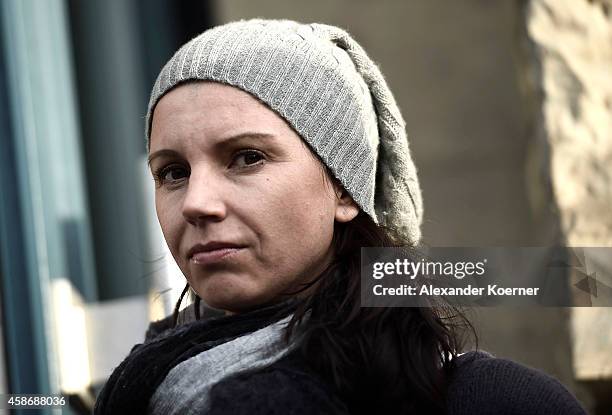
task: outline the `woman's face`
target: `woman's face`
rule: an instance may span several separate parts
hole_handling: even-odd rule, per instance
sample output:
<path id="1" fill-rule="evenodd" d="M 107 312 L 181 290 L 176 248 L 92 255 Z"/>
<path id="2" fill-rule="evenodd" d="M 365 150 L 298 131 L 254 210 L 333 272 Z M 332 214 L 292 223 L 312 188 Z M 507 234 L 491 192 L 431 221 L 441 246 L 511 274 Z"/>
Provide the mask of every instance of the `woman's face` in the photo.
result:
<path id="1" fill-rule="evenodd" d="M 171 252 L 190 285 L 209 306 L 231 312 L 241 312 L 257 306 L 278 301 L 318 275 L 331 260 L 331 245 L 334 221 L 348 222 L 358 214 L 358 208 L 349 196 L 329 180 L 324 180 L 325 173 L 320 163 L 294 131 L 281 117 L 247 93 L 230 86 L 209 82 L 198 82 L 178 86 L 163 97 L 157 104 L 152 121 L 149 162 L 156 181 L 155 199 L 158 219 Z"/>

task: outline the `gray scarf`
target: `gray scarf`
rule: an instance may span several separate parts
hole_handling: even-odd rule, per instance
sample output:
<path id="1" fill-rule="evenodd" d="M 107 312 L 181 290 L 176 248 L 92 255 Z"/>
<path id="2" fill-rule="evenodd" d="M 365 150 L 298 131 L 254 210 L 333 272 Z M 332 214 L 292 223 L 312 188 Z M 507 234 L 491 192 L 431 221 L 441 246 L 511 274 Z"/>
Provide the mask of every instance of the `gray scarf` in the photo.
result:
<path id="1" fill-rule="evenodd" d="M 227 342 L 205 351 L 179 364 L 172 369 L 158 388 L 150 400 L 148 412 L 155 415 L 178 415 L 201 414 L 207 412 L 209 400 L 209 392 L 212 386 L 224 378 L 242 371 L 264 367 L 277 361 L 294 348 L 296 341 L 292 341 L 290 345 L 286 345 L 281 340 L 284 330 L 293 315 L 290 315 L 261 329 Z"/>

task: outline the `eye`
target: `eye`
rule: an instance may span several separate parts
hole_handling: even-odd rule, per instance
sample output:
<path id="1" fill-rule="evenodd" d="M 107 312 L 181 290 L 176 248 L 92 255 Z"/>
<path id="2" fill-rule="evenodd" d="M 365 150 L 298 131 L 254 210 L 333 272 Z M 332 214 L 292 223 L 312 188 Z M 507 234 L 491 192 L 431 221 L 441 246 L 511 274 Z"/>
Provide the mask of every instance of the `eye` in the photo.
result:
<path id="1" fill-rule="evenodd" d="M 260 151 L 254 150 L 243 150 L 236 155 L 232 163 L 232 164 L 236 164 L 238 168 L 247 168 L 256 165 L 261 164 L 265 159 L 264 155 Z"/>
<path id="2" fill-rule="evenodd" d="M 190 172 L 183 166 L 174 164 L 162 168 L 154 173 L 154 177 L 159 185 L 166 184 L 175 184 L 188 177 Z"/>

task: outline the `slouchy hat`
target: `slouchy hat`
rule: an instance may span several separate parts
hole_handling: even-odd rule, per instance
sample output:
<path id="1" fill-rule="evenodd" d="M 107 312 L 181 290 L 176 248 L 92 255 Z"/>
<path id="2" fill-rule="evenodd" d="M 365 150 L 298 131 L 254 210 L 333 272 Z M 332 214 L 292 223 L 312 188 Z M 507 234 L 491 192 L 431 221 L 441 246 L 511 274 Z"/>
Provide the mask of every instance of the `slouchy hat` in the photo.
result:
<path id="1" fill-rule="evenodd" d="M 325 24 L 302 24 L 294 21 L 254 19 L 229 23 L 209 29 L 182 46 L 162 69 L 151 92 L 146 119 L 146 137 L 150 141 L 152 115 L 157 103 L 169 90 L 186 81 L 199 80 L 215 81 L 236 87 L 254 96 L 285 119 L 333 173 L 360 208 L 378 224 L 386 226 L 409 243 L 417 244 L 421 236 L 420 226 L 423 212 L 422 198 L 415 166 L 412 160 L 401 113 L 379 69 L 357 42 L 345 30 Z"/>

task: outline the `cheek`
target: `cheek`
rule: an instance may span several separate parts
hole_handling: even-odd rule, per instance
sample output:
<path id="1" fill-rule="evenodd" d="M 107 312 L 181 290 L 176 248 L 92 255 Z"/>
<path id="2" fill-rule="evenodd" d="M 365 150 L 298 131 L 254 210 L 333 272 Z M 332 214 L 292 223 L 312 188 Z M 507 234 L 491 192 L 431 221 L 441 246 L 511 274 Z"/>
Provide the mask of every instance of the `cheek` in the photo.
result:
<path id="1" fill-rule="evenodd" d="M 312 257 L 321 255 L 321 251 L 329 248 L 333 232 L 335 204 L 322 180 L 319 170 L 311 171 L 309 175 L 304 175 L 305 169 L 293 175 L 283 175 L 268 187 L 276 196 L 269 198 L 270 203 L 262 212 L 271 231 L 268 233 L 269 241 L 277 247 L 279 256 L 284 256 L 279 260 L 291 262 L 312 261 Z"/>
<path id="2" fill-rule="evenodd" d="M 311 171 L 310 174 L 295 183 L 301 183 L 297 186 L 290 184 L 295 193 L 293 197 L 286 198 L 292 201 L 291 211 L 296 217 L 296 223 L 300 223 L 303 227 L 312 227 L 312 231 L 327 229 L 333 227 L 335 208 L 335 202 L 326 185 L 323 181 L 318 170 Z"/>
<path id="3" fill-rule="evenodd" d="M 179 236 L 181 221 L 181 212 L 177 210 L 176 206 L 180 206 L 180 204 L 171 201 L 167 196 L 156 193 L 155 200 L 155 204 L 157 216 L 162 232 L 172 254 L 175 255 L 178 250 L 180 241 Z"/>

